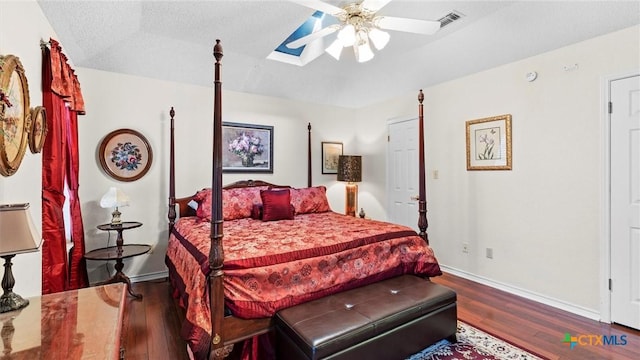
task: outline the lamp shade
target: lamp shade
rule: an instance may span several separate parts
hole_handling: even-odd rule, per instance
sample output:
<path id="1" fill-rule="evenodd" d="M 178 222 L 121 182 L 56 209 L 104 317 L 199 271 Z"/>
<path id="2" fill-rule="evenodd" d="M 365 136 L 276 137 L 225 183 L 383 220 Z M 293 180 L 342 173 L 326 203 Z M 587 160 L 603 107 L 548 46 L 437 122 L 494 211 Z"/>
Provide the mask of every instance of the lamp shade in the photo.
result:
<path id="1" fill-rule="evenodd" d="M 103 208 L 109 208 L 127 206 L 129 205 L 129 197 L 123 191 L 118 188 L 114 187 L 110 187 L 108 191 L 103 195 L 100 201 L 100 206 Z"/>
<path id="2" fill-rule="evenodd" d="M 382 50 L 388 43 L 390 39 L 390 35 L 388 33 L 376 28 L 372 28 L 369 32 L 369 37 L 371 41 L 374 45 L 377 50 Z"/>
<path id="3" fill-rule="evenodd" d="M 29 203 L 22 204 L 12 204 L 0 205 L 0 256 L 11 255 L 36 251 L 41 244 L 41 238 L 32 221 L 29 211 Z"/>
<path id="4" fill-rule="evenodd" d="M 342 52 L 343 46 L 340 40 L 336 39 L 330 46 L 324 50 L 337 60 L 339 60 Z"/>
<path id="5" fill-rule="evenodd" d="M 353 182 L 358 182 L 362 181 L 362 157 L 357 155 L 340 155 L 338 159 L 337 179 L 338 181 Z"/>

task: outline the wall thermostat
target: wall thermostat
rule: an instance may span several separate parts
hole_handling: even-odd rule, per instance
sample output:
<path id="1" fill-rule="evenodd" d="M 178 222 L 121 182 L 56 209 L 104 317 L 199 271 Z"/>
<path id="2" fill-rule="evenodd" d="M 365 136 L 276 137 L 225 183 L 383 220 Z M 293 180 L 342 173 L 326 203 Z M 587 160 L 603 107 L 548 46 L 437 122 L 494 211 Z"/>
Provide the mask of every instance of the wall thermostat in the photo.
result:
<path id="1" fill-rule="evenodd" d="M 537 77 L 537 72 L 533 71 L 532 72 L 528 72 L 526 75 L 526 80 L 530 82 L 534 81 Z"/>

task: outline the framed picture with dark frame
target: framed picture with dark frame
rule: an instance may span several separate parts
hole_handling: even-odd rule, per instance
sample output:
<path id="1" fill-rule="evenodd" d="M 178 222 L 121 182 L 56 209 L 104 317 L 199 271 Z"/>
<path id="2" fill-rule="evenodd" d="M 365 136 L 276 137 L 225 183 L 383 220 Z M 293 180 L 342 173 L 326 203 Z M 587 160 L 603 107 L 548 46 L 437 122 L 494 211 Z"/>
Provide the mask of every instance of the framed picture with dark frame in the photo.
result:
<path id="1" fill-rule="evenodd" d="M 337 174 L 338 164 L 338 159 L 340 155 L 343 155 L 343 143 L 339 142 L 321 142 L 322 150 L 321 148 L 322 160 L 321 162 L 322 166 L 322 174 Z"/>
<path id="2" fill-rule="evenodd" d="M 224 122 L 222 123 L 222 143 L 223 147 L 222 156 L 222 171 L 228 173 L 273 173 L 273 141 L 274 127 L 272 126 Z"/>
<path id="3" fill-rule="evenodd" d="M 506 114 L 497 116 L 467 121 L 466 124 L 466 146 L 467 170 L 512 170 L 512 164 L 511 125 L 511 114 Z"/>
<path id="4" fill-rule="evenodd" d="M 111 132 L 104 137 L 100 144 L 98 152 L 99 161 L 102 168 L 108 175 L 117 180 L 122 181 L 129 182 L 137 180 L 144 176 L 149 170 L 151 166 L 153 158 L 152 150 L 146 138 L 140 132 L 130 129 L 119 129 Z"/>

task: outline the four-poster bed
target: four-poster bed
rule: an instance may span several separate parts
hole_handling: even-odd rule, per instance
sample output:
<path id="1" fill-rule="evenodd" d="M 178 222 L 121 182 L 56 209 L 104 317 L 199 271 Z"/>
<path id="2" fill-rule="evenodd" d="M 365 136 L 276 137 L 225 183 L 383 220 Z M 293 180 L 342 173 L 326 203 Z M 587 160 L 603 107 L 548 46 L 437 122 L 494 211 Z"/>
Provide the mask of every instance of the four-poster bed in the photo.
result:
<path id="1" fill-rule="evenodd" d="M 214 48 L 215 59 L 212 186 L 186 198 L 175 198 L 174 109 L 171 109 L 169 220 L 170 235 L 166 259 L 174 294 L 186 311 L 182 332 L 195 358 L 223 359 L 232 351 L 235 344 L 252 338 L 255 342 L 245 342 L 243 352 L 256 353 L 257 335 L 272 333 L 274 314 L 279 310 L 342 291 L 408 273 L 427 277 L 441 275 L 440 269 L 427 240 L 426 202 L 424 176 L 422 90 L 419 95 L 420 155 L 419 235 L 407 227 L 373 220 L 366 220 L 334 213 L 329 207 L 324 186 L 311 187 L 311 124 L 308 125 L 308 158 L 307 188 L 298 189 L 259 181 L 242 181 L 226 186 L 222 185 L 221 88 L 220 73 L 222 48 L 218 39 Z M 198 204 L 196 210 L 190 206 L 194 201 Z"/>

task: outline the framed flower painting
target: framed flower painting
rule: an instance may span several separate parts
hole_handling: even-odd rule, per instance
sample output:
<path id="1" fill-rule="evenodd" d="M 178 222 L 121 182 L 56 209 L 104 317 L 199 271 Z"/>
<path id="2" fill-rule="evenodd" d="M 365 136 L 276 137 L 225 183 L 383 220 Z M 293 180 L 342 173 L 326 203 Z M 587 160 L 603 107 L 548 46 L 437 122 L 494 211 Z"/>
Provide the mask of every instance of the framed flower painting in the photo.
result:
<path id="1" fill-rule="evenodd" d="M 223 172 L 252 173 L 273 173 L 273 126 L 257 125 L 223 122 L 222 127 L 222 166 Z"/>
<path id="2" fill-rule="evenodd" d="M 508 114 L 481 119 L 466 121 L 466 146 L 467 170 L 511 170 L 512 166 L 511 123 L 511 115 Z"/>
<path id="3" fill-rule="evenodd" d="M 144 176 L 150 169 L 152 162 L 152 150 L 146 138 L 140 133 L 134 130 L 128 129 L 120 129 L 111 132 L 105 136 L 100 145 L 98 154 L 101 167 L 108 175 L 117 180 L 128 182 L 137 180 Z"/>

